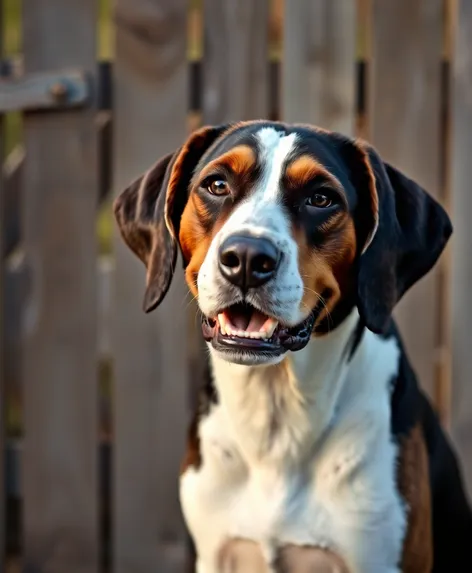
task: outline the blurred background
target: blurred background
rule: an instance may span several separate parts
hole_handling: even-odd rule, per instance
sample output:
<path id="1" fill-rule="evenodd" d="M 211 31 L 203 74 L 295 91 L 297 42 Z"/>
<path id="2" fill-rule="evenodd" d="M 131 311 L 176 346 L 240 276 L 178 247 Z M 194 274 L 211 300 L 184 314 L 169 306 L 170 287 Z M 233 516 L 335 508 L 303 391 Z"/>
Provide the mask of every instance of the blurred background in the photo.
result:
<path id="1" fill-rule="evenodd" d="M 200 124 L 259 118 L 312 123 L 371 141 L 385 158 L 423 185 L 452 214 L 455 236 L 436 268 L 405 297 L 396 312 L 415 369 L 459 452 L 468 486 L 472 493 L 472 247 L 470 178 L 472 139 L 472 2 L 465 0 L 62 0 L 1 0 L 0 149 L 3 164 L 0 181 L 0 433 L 0 563 L 0 571 L 42 573 L 174 573 L 191 570 L 191 553 L 179 510 L 177 477 L 189 416 L 200 381 L 207 375 L 198 322 L 180 271 L 164 304 L 150 316 L 141 312 L 145 269 L 117 237 L 111 214 L 111 199 L 161 156 L 177 148 Z"/>

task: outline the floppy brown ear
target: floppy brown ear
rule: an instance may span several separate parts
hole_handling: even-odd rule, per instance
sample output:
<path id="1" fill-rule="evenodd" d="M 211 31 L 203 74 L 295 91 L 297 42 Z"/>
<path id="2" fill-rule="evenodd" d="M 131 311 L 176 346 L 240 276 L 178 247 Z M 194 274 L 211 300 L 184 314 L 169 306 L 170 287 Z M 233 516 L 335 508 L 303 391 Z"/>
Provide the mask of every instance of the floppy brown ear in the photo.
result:
<path id="1" fill-rule="evenodd" d="M 128 186 L 117 198 L 114 203 L 114 214 L 123 240 L 134 253 L 145 265 L 147 270 L 146 289 L 142 308 L 147 312 L 154 310 L 164 298 L 171 284 L 177 257 L 180 219 L 187 201 L 189 184 L 194 170 L 205 152 L 229 126 L 203 127 L 191 135 L 185 144 L 174 153 L 169 154 L 162 158 L 145 173 Z"/>
<path id="2" fill-rule="evenodd" d="M 358 262 L 357 302 L 360 315 L 367 327 L 374 332 L 381 333 L 387 328 L 394 307 L 411 286 L 429 272 L 437 261 L 452 233 L 452 224 L 445 210 L 422 187 L 380 158 L 377 152 L 370 147 L 355 143 L 360 153 L 357 159 L 357 187 L 360 200 L 356 218 L 371 226 L 370 233 Z"/>

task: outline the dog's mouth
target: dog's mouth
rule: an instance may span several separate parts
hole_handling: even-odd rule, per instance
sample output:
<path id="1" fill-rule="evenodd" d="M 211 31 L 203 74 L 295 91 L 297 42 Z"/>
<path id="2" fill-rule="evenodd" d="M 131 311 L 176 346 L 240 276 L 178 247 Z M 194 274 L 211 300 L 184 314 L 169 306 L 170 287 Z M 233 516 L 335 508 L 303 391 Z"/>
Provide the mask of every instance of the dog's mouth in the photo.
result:
<path id="1" fill-rule="evenodd" d="M 214 348 L 221 351 L 260 353 L 270 357 L 278 356 L 289 350 L 296 351 L 304 348 L 309 341 L 312 333 L 315 320 L 313 312 L 300 324 L 290 327 L 279 323 L 274 317 L 268 316 L 248 303 L 237 303 L 218 313 L 217 318 L 203 317 L 202 322 L 202 329 L 205 340 L 212 343 Z"/>

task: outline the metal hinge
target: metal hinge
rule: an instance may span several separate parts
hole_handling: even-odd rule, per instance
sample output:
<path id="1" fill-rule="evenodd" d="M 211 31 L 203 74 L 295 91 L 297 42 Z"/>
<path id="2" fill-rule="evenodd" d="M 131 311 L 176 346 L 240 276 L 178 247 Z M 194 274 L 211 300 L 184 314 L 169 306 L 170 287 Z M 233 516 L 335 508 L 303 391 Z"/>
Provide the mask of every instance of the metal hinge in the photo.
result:
<path id="1" fill-rule="evenodd" d="M 0 113 L 19 111 L 27 112 L 45 110 L 64 110 L 72 108 L 84 107 L 88 104 L 91 96 L 91 81 L 87 74 L 80 70 L 67 70 L 60 72 L 28 73 L 18 77 L 0 78 Z"/>

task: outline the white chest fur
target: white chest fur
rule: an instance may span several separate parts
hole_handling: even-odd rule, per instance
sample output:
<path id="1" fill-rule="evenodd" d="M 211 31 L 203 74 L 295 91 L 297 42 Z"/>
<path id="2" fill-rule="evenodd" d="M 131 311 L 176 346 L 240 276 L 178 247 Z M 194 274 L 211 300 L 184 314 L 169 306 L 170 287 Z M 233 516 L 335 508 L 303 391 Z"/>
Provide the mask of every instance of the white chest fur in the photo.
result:
<path id="1" fill-rule="evenodd" d="M 390 384 L 398 368 L 399 349 L 394 338 L 385 340 L 367 331 L 351 362 L 346 354 L 346 346 L 356 318 L 354 314 L 331 334 L 315 341 L 281 365 L 252 368 L 227 364 L 213 356 L 214 377 L 220 401 L 201 422 L 199 428 L 202 462 L 198 469 L 188 468 L 181 479 L 181 502 L 186 521 L 196 544 L 198 556 L 198 573 L 217 573 L 216 557 L 224 541 L 233 536 L 259 541 L 269 562 L 278 546 L 290 543 L 332 548 L 340 554 L 354 573 L 397 573 L 405 527 L 405 511 L 395 484 L 396 449 L 390 435 Z"/>

